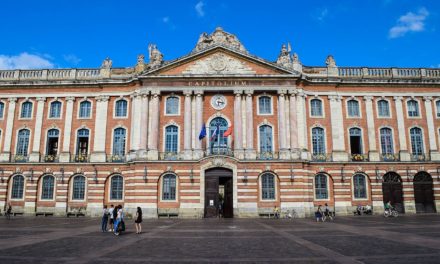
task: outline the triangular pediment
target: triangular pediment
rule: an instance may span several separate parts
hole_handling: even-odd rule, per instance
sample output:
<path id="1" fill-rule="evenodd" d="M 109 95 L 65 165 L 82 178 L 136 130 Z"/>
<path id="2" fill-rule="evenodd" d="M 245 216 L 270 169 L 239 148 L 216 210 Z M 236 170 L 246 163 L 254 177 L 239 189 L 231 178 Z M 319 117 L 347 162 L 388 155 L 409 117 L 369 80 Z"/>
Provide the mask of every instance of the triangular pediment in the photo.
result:
<path id="1" fill-rule="evenodd" d="M 174 76 L 215 75 L 235 75 L 271 75 L 290 74 L 294 73 L 275 64 L 256 57 L 234 51 L 221 46 L 198 52 L 176 60 L 166 64 L 145 74 L 145 75 Z"/>

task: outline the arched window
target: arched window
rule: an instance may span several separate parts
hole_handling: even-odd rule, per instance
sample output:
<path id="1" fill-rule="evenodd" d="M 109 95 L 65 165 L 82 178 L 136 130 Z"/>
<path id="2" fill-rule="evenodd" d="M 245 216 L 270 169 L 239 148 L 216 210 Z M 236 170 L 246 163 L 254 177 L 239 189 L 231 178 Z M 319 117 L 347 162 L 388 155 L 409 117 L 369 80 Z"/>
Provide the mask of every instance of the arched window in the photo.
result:
<path id="1" fill-rule="evenodd" d="M 436 115 L 439 119 L 440 115 L 440 100 L 437 100 L 436 103 Z M 3 115 L 0 116 L 3 117 Z"/>
<path id="2" fill-rule="evenodd" d="M 179 98 L 175 96 L 171 96 L 166 99 L 166 114 L 169 115 L 178 115 L 179 107 Z"/>
<path id="3" fill-rule="evenodd" d="M 260 153 L 270 153 L 273 151 L 272 136 L 272 127 L 268 125 L 263 125 L 259 127 L 260 139 Z"/>
<path id="4" fill-rule="evenodd" d="M 259 100 L 259 114 L 271 114 L 272 110 L 271 102 L 271 98 L 268 96 L 260 96 L 258 102 Z"/>
<path id="5" fill-rule="evenodd" d="M 380 131 L 380 138 L 381 150 L 382 154 L 393 154 L 394 152 L 393 143 L 393 139 L 392 130 L 389 128 L 381 128 Z"/>
<path id="6" fill-rule="evenodd" d="M 377 102 L 378 106 L 378 113 L 379 117 L 389 117 L 390 115 L 389 102 L 385 100 L 380 100 Z"/>
<path id="7" fill-rule="evenodd" d="M 21 199 L 23 198 L 24 186 L 24 177 L 21 175 L 15 175 L 12 180 L 11 199 Z"/>
<path id="8" fill-rule="evenodd" d="M 361 154 L 363 153 L 362 148 L 362 132 L 360 128 L 352 128 L 350 129 L 349 130 L 350 140 L 351 154 Z"/>
<path id="9" fill-rule="evenodd" d="M 311 107 L 311 116 L 323 116 L 322 101 L 318 99 L 312 99 L 310 103 Z"/>
<path id="10" fill-rule="evenodd" d="M 316 199 L 328 199 L 329 195 L 328 196 L 328 192 L 327 175 L 323 174 L 319 174 L 315 176 L 315 195 Z"/>
<path id="11" fill-rule="evenodd" d="M 4 116 L 4 112 L 5 104 L 2 102 L 0 102 L 0 118 L 3 118 Z"/>
<path id="12" fill-rule="evenodd" d="M 269 173 L 266 173 L 261 176 L 262 196 L 262 200 L 274 200 L 275 198 L 275 177 L 273 174 Z"/>
<path id="13" fill-rule="evenodd" d="M 312 129 L 312 147 L 313 153 L 314 155 L 321 154 L 325 154 L 326 152 L 325 148 L 324 129 L 322 128 L 316 127 Z"/>
<path id="14" fill-rule="evenodd" d="M 175 200 L 176 198 L 176 176 L 172 174 L 166 174 L 168 175 L 164 175 L 162 181 L 162 200 Z"/>
<path id="15" fill-rule="evenodd" d="M 423 155 L 424 152 L 423 147 L 423 136 L 422 131 L 420 128 L 416 127 L 410 129 L 411 144 L 412 148 L 412 154 L 415 155 Z"/>
<path id="16" fill-rule="evenodd" d="M 126 117 L 127 115 L 127 101 L 122 99 L 121 99 L 117 101 L 116 100 L 115 109 L 115 116 L 118 117 Z"/>
<path id="17" fill-rule="evenodd" d="M 352 100 L 354 99 L 347 101 L 347 106 L 348 116 L 351 117 L 359 117 L 360 115 L 359 106 L 359 102 L 356 100 Z"/>
<path id="18" fill-rule="evenodd" d="M 411 117 L 418 117 L 419 115 L 419 109 L 418 102 L 415 100 L 409 100 L 407 103 L 408 116 Z"/>
<path id="19" fill-rule="evenodd" d="M 170 153 L 168 152 L 177 153 L 178 149 L 178 127 L 174 125 L 170 125 L 166 127 L 165 132 L 165 152 Z"/>
<path id="20" fill-rule="evenodd" d="M 32 102 L 25 102 L 22 104 L 21 111 L 21 118 L 31 118 L 32 116 Z"/>
<path id="21" fill-rule="evenodd" d="M 18 138 L 17 142 L 16 155 L 23 156 L 28 156 L 29 141 L 30 135 L 30 131 L 27 129 L 20 129 L 18 133 Z"/>
<path id="22" fill-rule="evenodd" d="M 57 101 L 50 103 L 50 112 L 49 117 L 52 118 L 60 118 L 61 116 L 61 106 L 62 106 L 61 102 Z"/>
<path id="23" fill-rule="evenodd" d="M 87 101 L 84 101 L 80 103 L 79 116 L 79 118 L 89 118 L 91 114 L 91 102 Z"/>
<path id="24" fill-rule="evenodd" d="M 367 188 L 366 183 L 366 176 L 362 174 L 357 174 L 353 177 L 354 193 L 354 198 L 357 199 L 365 199 L 367 198 L 367 194 L 366 189 Z"/>
<path id="25" fill-rule="evenodd" d="M 52 176 L 44 176 L 42 180 L 41 199 L 42 200 L 52 200 L 54 197 L 54 186 L 55 178 Z"/>
<path id="26" fill-rule="evenodd" d="M 113 147 L 113 155 L 121 156 L 125 156 L 125 152 L 126 136 L 126 129 L 122 128 L 117 128 L 114 130 Z"/>
<path id="27" fill-rule="evenodd" d="M 122 200 L 123 194 L 123 180 L 122 176 L 118 175 L 111 177 L 110 196 L 110 200 Z"/>
<path id="28" fill-rule="evenodd" d="M 85 185 L 86 179 L 84 176 L 80 175 L 73 177 L 72 196 L 72 200 L 84 200 L 85 196 Z"/>
<path id="29" fill-rule="evenodd" d="M 209 134 L 210 136 L 211 152 L 215 154 L 224 154 L 227 149 L 228 138 L 224 136 L 225 131 L 228 129 L 228 124 L 226 120 L 224 118 L 220 117 L 215 117 L 210 123 L 210 129 L 209 127 L 210 132 Z"/>

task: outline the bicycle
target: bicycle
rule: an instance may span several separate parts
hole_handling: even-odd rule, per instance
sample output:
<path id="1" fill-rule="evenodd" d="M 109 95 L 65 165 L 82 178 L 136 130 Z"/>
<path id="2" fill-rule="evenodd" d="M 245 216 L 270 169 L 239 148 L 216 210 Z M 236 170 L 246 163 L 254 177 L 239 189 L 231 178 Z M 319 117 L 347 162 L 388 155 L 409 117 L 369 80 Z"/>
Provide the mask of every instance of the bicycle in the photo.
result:
<path id="1" fill-rule="evenodd" d="M 391 207 L 391 208 L 387 210 L 386 208 L 384 212 L 384 217 L 386 217 L 386 218 L 390 216 L 397 217 L 398 217 L 398 213 L 396 209 L 393 207 Z"/>

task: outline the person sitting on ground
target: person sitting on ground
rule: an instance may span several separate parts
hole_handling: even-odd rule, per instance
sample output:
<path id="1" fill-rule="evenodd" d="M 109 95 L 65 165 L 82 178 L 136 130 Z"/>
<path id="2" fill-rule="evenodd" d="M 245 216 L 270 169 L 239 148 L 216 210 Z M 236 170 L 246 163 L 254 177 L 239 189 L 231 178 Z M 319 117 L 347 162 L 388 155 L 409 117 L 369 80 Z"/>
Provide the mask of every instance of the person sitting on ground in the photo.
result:
<path id="1" fill-rule="evenodd" d="M 367 214 L 372 214 L 372 209 L 370 205 L 368 203 L 364 208 L 364 213 Z"/>
<path id="2" fill-rule="evenodd" d="M 274 212 L 274 217 L 277 219 L 279 219 L 280 215 L 280 211 L 278 207 L 275 205 L 273 210 Z"/>
<path id="3" fill-rule="evenodd" d="M 330 218 L 328 219 L 333 220 L 333 217 L 329 207 L 327 203 L 325 203 L 324 214 L 325 218 Z"/>
<path id="4" fill-rule="evenodd" d="M 315 213 L 316 220 L 318 223 L 320 219 L 323 223 L 324 220 L 323 219 L 323 214 L 322 210 L 321 205 L 318 205 L 317 211 Z"/>
<path id="5" fill-rule="evenodd" d="M 357 215 L 361 215 L 362 213 L 362 207 L 363 206 L 359 205 L 356 207 L 356 211 L 354 212 L 356 216 Z"/>

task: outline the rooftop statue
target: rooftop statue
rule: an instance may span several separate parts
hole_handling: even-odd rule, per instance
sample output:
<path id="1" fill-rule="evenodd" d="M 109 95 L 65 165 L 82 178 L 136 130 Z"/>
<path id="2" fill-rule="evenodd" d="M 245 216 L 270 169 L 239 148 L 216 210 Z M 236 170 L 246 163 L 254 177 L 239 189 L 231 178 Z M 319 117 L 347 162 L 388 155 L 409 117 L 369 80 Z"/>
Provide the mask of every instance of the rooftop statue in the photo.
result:
<path id="1" fill-rule="evenodd" d="M 112 61 L 108 56 L 102 63 L 101 68 L 104 69 L 110 69 L 112 66 Z"/>
<path id="2" fill-rule="evenodd" d="M 217 27 L 213 33 L 212 34 L 208 34 L 205 32 L 201 34 L 194 50 L 196 52 L 218 44 L 226 46 L 233 49 L 241 51 L 247 53 L 246 49 L 243 46 L 235 35 L 225 32 L 221 27 Z"/>
<path id="3" fill-rule="evenodd" d="M 137 57 L 137 63 L 135 67 L 135 70 L 137 73 L 142 72 L 145 70 L 145 66 L 144 57 L 146 57 L 142 54 L 139 54 Z"/>
<path id="4" fill-rule="evenodd" d="M 336 63 L 334 57 L 332 55 L 328 55 L 328 56 L 325 62 L 328 68 L 329 67 L 336 67 Z"/>
<path id="5" fill-rule="evenodd" d="M 292 68 L 292 59 L 290 54 L 291 50 L 291 47 L 289 42 L 288 45 L 283 44 L 279 55 L 276 63 L 281 66 L 285 67 L 286 68 Z"/>
<path id="6" fill-rule="evenodd" d="M 163 61 L 163 54 L 160 52 L 155 44 L 149 44 L 148 51 L 149 49 L 149 64 L 151 68 L 153 68 L 161 65 Z"/>

